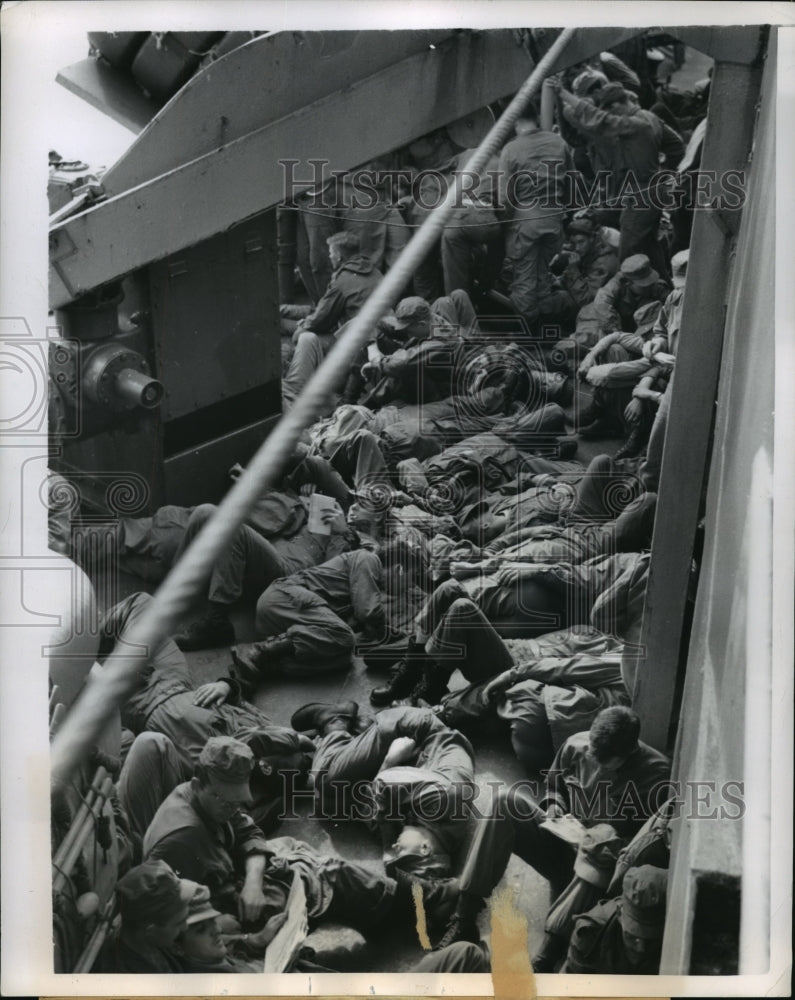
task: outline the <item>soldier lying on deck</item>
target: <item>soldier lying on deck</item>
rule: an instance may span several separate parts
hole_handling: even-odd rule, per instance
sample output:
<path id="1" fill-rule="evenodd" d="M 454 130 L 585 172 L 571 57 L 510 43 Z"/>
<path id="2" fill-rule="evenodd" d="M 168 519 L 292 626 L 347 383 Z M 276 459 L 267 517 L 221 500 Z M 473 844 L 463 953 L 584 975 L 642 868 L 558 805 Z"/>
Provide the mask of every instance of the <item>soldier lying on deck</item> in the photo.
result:
<path id="1" fill-rule="evenodd" d="M 450 580 L 438 586 L 417 618 L 414 636 L 410 638 L 406 657 L 395 666 L 389 684 L 371 691 L 372 704 L 384 705 L 404 696 L 436 705 L 447 694 L 448 682 L 453 669 L 458 668 L 471 685 L 483 684 L 514 665 L 511 655 L 498 639 L 532 639 L 556 630 L 590 623 L 608 635 L 620 635 L 628 642 L 635 640 L 640 625 L 648 566 L 648 554 L 621 552 L 576 564 L 507 564 L 492 574 L 460 581 Z"/>
<path id="2" fill-rule="evenodd" d="M 449 918 L 459 890 L 456 880 L 411 876 L 397 869 L 392 877 L 380 875 L 364 866 L 316 851 L 307 844 L 288 836 L 267 840 L 243 809 L 250 800 L 249 783 L 254 757 L 245 745 L 228 737 L 212 737 L 202 751 L 193 779 L 175 787 L 158 809 L 143 840 L 146 860 L 163 859 L 183 878 L 203 878 L 210 891 L 213 908 L 237 917 L 247 929 L 259 930 L 271 916 L 284 910 L 294 873 L 301 878 L 305 890 L 310 928 L 324 919 L 354 927 L 368 937 L 383 927 L 413 928 L 416 920 L 412 886 L 421 888 L 429 926 L 437 927 Z"/>
<path id="3" fill-rule="evenodd" d="M 161 773 L 165 762 L 177 781 L 183 781 L 191 775 L 207 739 L 214 735 L 233 735 L 252 743 L 257 749 L 257 779 L 253 786 L 257 821 L 267 828 L 282 802 L 281 770 L 306 772 L 313 746 L 309 740 L 288 728 L 275 725 L 265 713 L 242 699 L 239 685 L 232 677 L 223 677 L 194 689 L 186 659 L 171 639 L 166 638 L 151 654 L 139 677 L 138 685 L 122 708 L 122 721 L 131 732 L 163 734 L 170 741 L 166 752 L 161 745 L 139 744 L 135 754 L 147 754 L 140 762 L 136 777 L 131 777 L 129 766 L 122 773 L 122 781 L 127 787 L 127 801 L 139 802 L 142 793 L 151 804 L 153 791 L 148 775 Z M 100 649 L 100 661 L 108 655 L 116 641 L 124 642 L 125 637 L 144 613 L 152 597 L 138 592 L 111 608 L 102 621 L 103 640 Z M 134 809 L 130 816 L 133 827 L 142 835 L 146 825 L 137 821 Z M 145 802 L 140 804 L 147 822 L 153 811 Z M 162 760 L 165 751 L 169 762 Z"/>
<path id="4" fill-rule="evenodd" d="M 314 730 L 320 735 L 311 773 L 320 814 L 362 819 L 380 834 L 389 872 L 395 867 L 416 874 L 450 874 L 450 862 L 467 830 L 467 802 L 474 798 L 474 753 L 467 738 L 444 724 L 428 709 L 404 707 L 383 710 L 359 736 L 351 735 L 359 709 L 355 701 L 336 704 L 311 703 L 296 711 L 290 723 L 299 730 Z"/>

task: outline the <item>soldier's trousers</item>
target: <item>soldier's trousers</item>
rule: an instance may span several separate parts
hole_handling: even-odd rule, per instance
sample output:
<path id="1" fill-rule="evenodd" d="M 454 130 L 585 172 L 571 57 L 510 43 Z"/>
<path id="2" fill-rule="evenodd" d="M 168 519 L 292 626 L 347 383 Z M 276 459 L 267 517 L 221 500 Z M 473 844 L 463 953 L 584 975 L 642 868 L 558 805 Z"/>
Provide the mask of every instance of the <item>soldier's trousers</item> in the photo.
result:
<path id="1" fill-rule="evenodd" d="M 266 637 L 286 634 L 294 646 L 294 674 L 308 676 L 340 668 L 348 664 L 355 645 L 354 631 L 322 595 L 300 584 L 292 576 L 274 581 L 265 591 L 257 602 L 255 624 L 258 635 Z M 380 560 L 374 553 L 362 550 L 345 554 L 351 589 L 357 588 L 363 605 L 367 603 L 367 596 L 380 592 Z"/>
<path id="2" fill-rule="evenodd" d="M 517 855 L 550 882 L 551 898 L 555 899 L 571 881 L 575 856 L 573 848 L 540 826 L 546 817 L 525 788 L 520 785 L 514 785 L 506 791 L 501 789 L 496 793 L 487 813 L 475 821 L 474 830 L 459 879 L 461 891 L 480 898 L 488 898 L 504 874 L 511 854 Z"/>
<path id="3" fill-rule="evenodd" d="M 269 541 L 245 523 L 236 530 L 230 542 L 213 565 L 209 580 L 208 595 L 210 601 L 231 606 L 245 593 L 257 596 L 272 582 L 285 573 L 285 568 L 277 551 Z M 183 540 L 177 553 L 177 559 L 203 526 L 215 513 L 217 508 L 210 504 L 203 504 L 195 508 L 190 516 Z"/>
<path id="4" fill-rule="evenodd" d="M 540 301 L 548 296 L 551 286 L 549 267 L 551 260 L 563 245 L 562 215 L 551 215 L 542 218 L 514 220 L 506 229 L 506 257 L 510 259 L 513 269 L 510 293 L 510 299 L 517 313 L 533 324 L 538 318 Z"/>
<path id="5" fill-rule="evenodd" d="M 190 777 L 171 740 L 161 733 L 146 732 L 137 736 L 133 742 L 121 771 L 117 786 L 119 800 L 127 815 L 132 832 L 142 838 L 161 803 L 176 786 Z"/>

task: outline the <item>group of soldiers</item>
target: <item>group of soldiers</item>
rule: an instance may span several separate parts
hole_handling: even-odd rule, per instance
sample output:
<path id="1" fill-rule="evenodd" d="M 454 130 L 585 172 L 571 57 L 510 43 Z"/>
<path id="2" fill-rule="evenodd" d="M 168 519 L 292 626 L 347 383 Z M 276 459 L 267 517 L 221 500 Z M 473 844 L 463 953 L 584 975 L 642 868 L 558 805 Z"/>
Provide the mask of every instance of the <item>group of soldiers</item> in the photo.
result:
<path id="1" fill-rule="evenodd" d="M 100 959 L 113 972 L 256 972 L 285 921 L 294 878 L 302 881 L 310 930 L 333 924 L 370 939 L 399 931 L 416 936 L 418 906 L 426 923 L 412 968 L 424 971 L 486 971 L 490 952 L 478 918 L 515 854 L 549 882 L 551 903 L 533 968 L 585 973 L 654 973 L 658 968 L 666 904 L 670 761 L 640 739 L 641 722 L 631 704 L 665 424 L 688 264 L 687 238 L 672 243 L 660 208 L 628 199 L 629 180 L 648 191 L 661 164 L 674 169 L 685 148 L 674 122 L 639 106 L 630 69 L 607 55 L 554 82 L 560 127 L 542 130 L 538 107 L 526 107 L 494 165 L 465 196 L 440 240 L 371 339 L 326 412 L 306 432 L 276 489 L 265 491 L 206 578 L 203 612 L 154 650 L 122 712 L 127 743 L 115 791 L 129 869 L 116 886 L 121 927 Z M 300 251 L 300 273 L 310 304 L 283 303 L 284 405 L 288 409 L 345 325 L 355 317 L 428 204 L 380 204 L 368 211 L 329 211 L 319 190 L 306 192 L 282 212 L 282 280 L 292 286 L 289 225 Z M 120 518 L 100 539 L 120 567 L 154 585 L 164 576 L 216 509 L 204 503 L 194 508 L 165 507 L 146 518 Z M 371 690 L 368 714 L 355 702 L 309 703 L 277 723 L 254 704 L 264 684 L 350 672 L 356 656 L 390 676 Z M 316 800 L 313 817 L 362 824 L 383 846 L 382 869 L 349 861 L 277 832 L 296 794 L 308 787 Z M 536 789 L 504 785 L 483 802 L 472 741 L 492 719 L 507 723 L 514 752 Z M 464 167 L 468 156 L 434 133 L 407 151 L 432 179 Z M 121 644 L 152 598 L 141 590 L 105 611 L 102 656 Z M 91 525 L 77 526 L 54 510 L 50 542 L 90 570 Z M 228 671 L 195 688 L 184 651 L 229 648 Z M 570 204 L 571 175 L 592 176 L 607 171 L 608 206 Z M 579 441 L 627 436 L 617 456 L 575 461 Z M 306 946 L 293 959 L 292 969 L 339 969 L 340 956 Z M 238 643 L 232 612 L 242 601 L 255 604 L 256 642 Z M 592 394 L 588 411 L 570 415 L 572 375 Z M 505 304 L 509 333 L 483 315 L 486 301 Z"/>

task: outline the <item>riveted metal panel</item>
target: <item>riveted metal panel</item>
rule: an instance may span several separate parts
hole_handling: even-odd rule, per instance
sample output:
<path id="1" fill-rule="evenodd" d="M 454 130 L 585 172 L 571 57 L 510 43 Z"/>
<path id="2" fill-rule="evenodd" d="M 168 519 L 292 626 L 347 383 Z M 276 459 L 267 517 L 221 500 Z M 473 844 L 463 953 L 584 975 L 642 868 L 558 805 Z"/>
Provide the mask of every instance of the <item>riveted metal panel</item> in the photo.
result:
<path id="1" fill-rule="evenodd" d="M 166 459 L 163 468 L 165 496 L 165 503 L 191 506 L 199 502 L 219 502 L 230 486 L 229 469 L 237 462 L 246 464 L 278 420 L 278 415 L 241 428 Z"/>
<path id="2" fill-rule="evenodd" d="M 150 266 L 151 312 L 158 375 L 166 390 L 161 412 L 165 421 L 182 417 L 280 378 L 281 366 L 278 309 L 275 275 L 275 214 L 272 210 Z"/>

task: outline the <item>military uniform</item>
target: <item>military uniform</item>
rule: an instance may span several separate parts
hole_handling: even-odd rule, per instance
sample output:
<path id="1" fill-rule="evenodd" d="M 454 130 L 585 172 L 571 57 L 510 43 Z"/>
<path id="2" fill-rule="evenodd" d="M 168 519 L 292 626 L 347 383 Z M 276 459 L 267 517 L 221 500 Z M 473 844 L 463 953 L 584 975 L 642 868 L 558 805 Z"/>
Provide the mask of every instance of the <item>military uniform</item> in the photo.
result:
<path id="1" fill-rule="evenodd" d="M 455 394 L 453 378 L 462 355 L 464 343 L 460 317 L 464 315 L 467 328 L 476 325 L 476 316 L 467 295 L 459 291 L 457 295 L 435 300 L 433 307 L 418 296 L 406 297 L 397 304 L 394 317 L 389 324 L 394 332 L 394 337 L 382 336 L 377 340 L 381 355 L 375 362 L 381 382 L 370 395 L 374 402 L 383 403 L 398 399 L 410 404 L 421 404 L 446 399 Z M 407 337 L 405 333 L 413 329 L 417 335 Z"/>
<path id="2" fill-rule="evenodd" d="M 526 569 L 517 568 L 514 580 L 504 583 L 497 573 L 444 582 L 436 588 L 417 620 L 418 626 L 426 636 L 438 629 L 439 654 L 443 652 L 446 643 L 442 632 L 454 626 L 456 615 L 468 618 L 478 607 L 502 639 L 526 639 L 575 625 L 594 624 L 597 615 L 606 634 L 619 634 L 612 616 L 613 604 L 603 608 L 604 595 L 627 573 L 633 573 L 644 557 L 638 553 L 616 552 L 579 563 L 529 564 Z M 462 661 L 469 672 L 467 679 L 474 683 L 488 679 L 492 674 L 491 667 L 466 666 L 471 661 L 469 655 Z M 468 628 L 466 644 L 470 649 L 483 628 L 475 622 L 475 629 Z M 447 618 L 446 613 L 454 610 L 456 614 Z"/>
<path id="3" fill-rule="evenodd" d="M 587 974 L 615 974 L 620 975 L 643 974 L 657 974 L 660 959 L 638 966 L 630 964 L 624 946 L 620 916 L 622 904 L 620 898 L 598 903 L 586 913 L 578 917 L 574 927 L 565 964 L 560 971 L 564 973 Z"/>
<path id="4" fill-rule="evenodd" d="M 319 535 L 309 531 L 307 504 L 301 497 L 284 494 L 271 495 L 274 517 L 265 517 L 264 502 L 259 505 L 258 529 L 246 523 L 240 526 L 213 566 L 208 587 L 208 599 L 215 604 L 234 605 L 245 593 L 258 597 L 267 586 L 276 579 L 324 562 L 350 549 L 353 537 L 350 532 Z M 175 559 L 179 557 L 217 510 L 216 505 L 204 504 L 193 509 Z"/>
<path id="5" fill-rule="evenodd" d="M 385 834 L 387 844 L 392 840 L 387 831 L 392 828 L 395 836 L 406 822 L 428 827 L 444 844 L 450 854 L 465 835 L 465 812 L 462 805 L 466 798 L 466 791 L 474 788 L 474 751 L 465 736 L 447 726 L 428 709 L 401 707 L 382 710 L 362 734 L 355 736 L 343 731 L 331 731 L 320 740 L 311 772 L 318 795 L 328 794 L 334 785 L 339 788 L 350 783 L 369 784 L 369 793 L 365 805 L 367 818 Z M 383 770 L 382 765 L 391 743 L 399 737 L 411 737 L 417 745 L 417 759 L 410 765 L 399 765 Z"/>
<path id="6" fill-rule="evenodd" d="M 657 237 L 657 230 L 662 213 L 648 196 L 648 188 L 660 166 L 659 153 L 666 155 L 669 167 L 674 166 L 685 151 L 681 138 L 652 112 L 639 108 L 627 115 L 610 113 L 610 102 L 622 99 L 623 90 L 620 86 L 608 85 L 601 94 L 599 109 L 588 99 L 576 98 L 564 106 L 564 115 L 572 125 L 585 135 L 613 142 L 612 183 L 613 193 L 620 195 L 623 182 L 630 178 L 634 183 L 624 198 L 620 219 L 621 243 L 619 255 L 621 260 L 639 253 L 647 254 L 660 275 L 667 272 L 667 263 Z"/>
<path id="7" fill-rule="evenodd" d="M 510 260 L 513 270 L 510 294 L 512 304 L 518 313 L 532 323 L 539 317 L 539 304 L 550 292 L 549 262 L 562 247 L 565 175 L 572 166 L 569 150 L 560 136 L 540 129 L 517 136 L 506 144 L 500 155 L 500 201 L 510 221 L 506 227 L 506 257 Z"/>
<path id="8" fill-rule="evenodd" d="M 555 288 L 540 303 L 540 310 L 544 316 L 557 321 L 568 330 L 572 325 L 578 312 L 593 301 L 597 293 L 618 270 L 619 263 L 616 249 L 607 242 L 596 223 L 590 220 L 575 218 L 568 228 L 568 234 L 579 233 L 591 236 L 591 246 L 585 253 L 565 252 L 560 259 L 566 264 L 563 271 L 559 273 L 555 281 Z"/>
<path id="9" fill-rule="evenodd" d="M 387 201 L 388 188 L 376 180 L 373 188 L 368 189 L 368 198 L 372 191 L 378 192 L 376 204 L 360 205 L 355 204 L 359 194 L 348 178 L 343 178 L 343 207 L 341 211 L 342 227 L 344 231 L 353 233 L 357 236 L 362 254 L 369 258 L 377 269 L 389 269 L 410 239 L 410 229 L 405 223 L 397 207 Z"/>
<path id="10" fill-rule="evenodd" d="M 147 926 L 179 928 L 180 921 L 184 924 L 189 911 L 189 901 L 193 891 L 193 884 L 179 878 L 168 864 L 160 860 L 153 860 L 132 868 L 119 881 L 115 889 L 122 924 L 108 936 L 93 971 L 133 974 L 171 974 L 185 971 L 177 954 L 162 941 L 155 941 L 147 933 Z"/>
<path id="11" fill-rule="evenodd" d="M 223 912 L 237 913 L 238 894 L 242 885 L 241 874 L 252 857 L 264 857 L 266 863 L 261 886 L 265 904 L 259 922 L 284 909 L 295 873 L 304 884 L 310 923 L 323 918 L 347 924 L 368 933 L 399 907 L 409 913 L 410 893 L 403 887 L 399 893 L 396 881 L 357 864 L 317 852 L 307 844 L 287 836 L 266 840 L 248 815 L 238 810 L 224 823 L 211 818 L 201 806 L 200 787 L 192 782 L 177 786 L 159 808 L 146 833 L 143 846 L 146 859 L 164 859 L 182 877 L 200 881 L 209 888 L 213 906 Z M 245 794 L 253 760 L 250 750 L 235 740 L 220 738 L 209 740 L 200 758 L 206 774 L 234 792 L 236 786 Z M 223 752 L 228 760 L 216 762 Z M 432 891 L 426 902 L 434 902 Z"/>
<path id="12" fill-rule="evenodd" d="M 588 252 L 580 256 L 576 262 L 569 265 L 561 276 L 561 283 L 578 309 L 593 301 L 600 288 L 614 276 L 619 266 L 618 256 L 614 248 L 608 244 L 597 234 L 592 247 Z"/>
<path id="13" fill-rule="evenodd" d="M 296 243 L 296 258 L 302 281 L 309 297 L 314 303 L 318 303 L 326 291 L 332 275 L 332 268 L 328 253 L 327 239 L 338 230 L 339 224 L 335 208 L 338 190 L 337 180 L 333 178 L 322 186 L 299 193 L 294 200 L 294 206 L 283 209 L 282 214 L 287 215 L 285 231 L 289 231 L 290 215 L 295 215 L 294 236 Z"/>
<path id="14" fill-rule="evenodd" d="M 355 317 L 383 276 L 370 259 L 362 254 L 357 254 L 342 263 L 333 273 L 327 287 L 314 309 L 295 333 L 293 354 L 282 380 L 282 399 L 286 408 L 292 405 L 334 343 L 333 334 L 343 325 Z"/>
<path id="15" fill-rule="evenodd" d="M 122 723 L 136 734 L 162 734 L 167 740 L 152 738 L 137 743 L 120 777 L 120 795 L 135 829 L 142 834 L 163 793 L 191 775 L 203 747 L 211 736 L 224 734 L 231 736 L 244 731 L 258 731 L 267 736 L 275 756 L 288 758 L 296 767 L 303 756 L 302 739 L 292 730 L 275 724 L 258 708 L 240 699 L 240 689 L 232 678 L 222 678 L 231 686 L 228 702 L 207 709 L 194 703 L 194 688 L 185 656 L 168 637 L 152 653 L 135 689 L 122 708 Z M 152 596 L 137 592 L 115 606 L 104 616 L 101 627 L 104 637 L 100 655 L 107 655 L 116 639 L 122 641 L 143 614 Z"/>
<path id="16" fill-rule="evenodd" d="M 546 778 L 546 788 L 539 805 L 521 785 L 498 791 L 486 815 L 478 819 L 459 881 L 462 893 L 478 898 L 487 898 L 502 877 L 512 852 L 523 859 L 550 882 L 552 899 L 556 900 L 574 876 L 575 852 L 571 846 L 543 827 L 549 810 L 553 805 L 562 813 L 571 813 L 587 828 L 608 822 L 620 836 L 630 836 L 655 809 L 654 793 L 668 777 L 671 765 L 663 755 L 641 743 L 616 772 L 603 772 L 589 753 L 589 732 L 583 732 L 569 738 L 556 755 Z"/>
<path id="17" fill-rule="evenodd" d="M 635 749 L 616 770 L 605 772 L 590 752 L 589 732 L 581 732 L 569 738 L 557 753 L 546 778 L 546 795 L 543 803 L 546 807 L 555 806 L 563 813 L 570 813 L 586 825 L 607 821 L 621 834 L 628 836 L 636 832 L 661 803 L 657 799 L 667 788 L 671 765 L 667 757 L 640 741 Z"/>
<path id="18" fill-rule="evenodd" d="M 630 869 L 625 876 L 622 897 L 600 902 L 592 909 L 578 917 L 572 934 L 567 957 L 561 972 L 580 974 L 654 975 L 659 971 L 660 951 L 665 917 L 667 872 L 663 869 L 647 864 Z M 634 945 L 628 944 L 624 934 L 634 937 Z"/>
<path id="19" fill-rule="evenodd" d="M 309 675 L 349 664 L 354 647 L 354 631 L 348 623 L 350 618 L 361 628 L 372 628 L 382 635 L 384 616 L 381 587 L 383 571 L 379 557 L 375 553 L 361 549 L 339 555 L 318 566 L 308 568 L 273 582 L 257 601 L 255 622 L 257 633 L 263 637 L 285 635 L 292 643 L 294 655 L 291 671 Z"/>
<path id="20" fill-rule="evenodd" d="M 297 329 L 292 336 L 292 353 L 281 381 L 282 407 L 285 412 L 289 410 L 315 372 L 320 366 L 334 342 L 333 333 L 319 334 L 306 329 Z"/>
<path id="21" fill-rule="evenodd" d="M 445 293 L 450 296 L 456 289 L 472 294 L 476 263 L 476 255 L 482 247 L 486 248 L 487 265 L 480 264 L 481 278 L 486 271 L 485 282 L 487 286 L 496 269 L 493 264 L 502 254 L 503 237 L 502 228 L 496 217 L 493 206 L 496 194 L 493 182 L 493 174 L 498 168 L 498 158 L 494 155 L 481 172 L 480 179 L 473 190 L 466 181 L 466 193 L 462 194 L 462 204 L 456 207 L 445 225 L 441 242 L 441 251 Z M 475 150 L 469 149 L 463 151 L 457 158 L 457 167 L 463 170 Z"/>
<path id="22" fill-rule="evenodd" d="M 598 291 L 594 299 L 594 308 L 599 315 L 602 328 L 606 333 L 615 330 L 630 332 L 635 330 L 635 312 L 646 303 L 665 300 L 669 290 L 668 284 L 659 277 L 659 273 L 651 267 L 648 257 L 642 254 L 637 254 L 623 260 L 620 270 Z"/>
<path id="23" fill-rule="evenodd" d="M 563 630 L 524 640 L 502 640 L 480 613 L 480 631 L 461 633 L 458 640 L 465 645 L 468 656 L 473 635 L 477 635 L 474 652 L 494 667 L 493 677 L 503 671 L 510 673 L 512 683 L 494 703 L 484 699 L 485 680 L 450 693 L 443 698 L 443 718 L 451 725 L 466 727 L 495 712 L 510 725 L 512 746 L 517 757 L 530 771 L 549 765 L 556 751 L 568 737 L 588 727 L 601 709 L 618 704 L 628 704 L 629 699 L 622 680 L 620 666 L 620 643 L 609 637 L 589 629 Z"/>
<path id="24" fill-rule="evenodd" d="M 589 910 L 599 902 L 609 882 L 622 842 L 610 824 L 599 824 L 586 830 L 578 847 L 574 865 L 574 878 L 554 902 L 545 920 L 545 936 L 541 949 L 541 960 L 547 967 L 539 966 L 539 956 L 534 957 L 533 966 L 536 971 L 552 971 L 557 961 L 565 956 L 576 916 Z"/>

